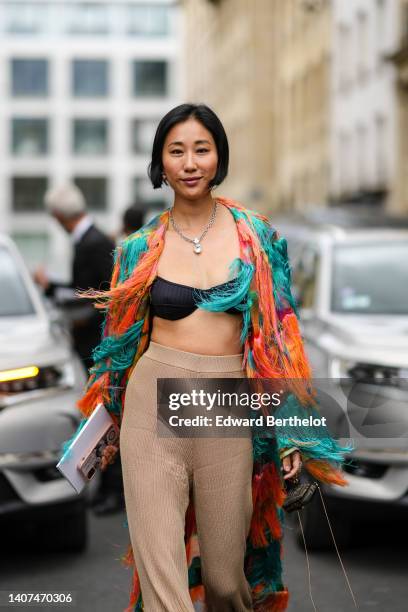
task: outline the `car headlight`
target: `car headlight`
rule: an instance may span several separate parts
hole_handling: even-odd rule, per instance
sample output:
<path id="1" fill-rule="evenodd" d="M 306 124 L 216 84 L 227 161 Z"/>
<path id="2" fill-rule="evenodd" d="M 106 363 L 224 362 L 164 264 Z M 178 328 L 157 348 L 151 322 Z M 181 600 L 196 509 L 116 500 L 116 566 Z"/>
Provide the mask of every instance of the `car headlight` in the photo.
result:
<path id="1" fill-rule="evenodd" d="M 400 380 L 405 370 L 395 367 L 376 364 L 372 364 L 337 358 L 332 358 L 330 362 L 330 376 L 333 378 L 351 378 L 356 381 L 365 382 L 374 384 L 376 383 L 399 384 Z"/>
<path id="2" fill-rule="evenodd" d="M 0 400 L 5 400 L 14 398 L 19 395 L 29 392 L 34 392 L 54 388 L 72 388 L 75 384 L 75 375 L 73 363 L 69 361 L 61 364 L 46 366 L 39 366 L 31 365 L 20 368 L 0 371 Z"/>

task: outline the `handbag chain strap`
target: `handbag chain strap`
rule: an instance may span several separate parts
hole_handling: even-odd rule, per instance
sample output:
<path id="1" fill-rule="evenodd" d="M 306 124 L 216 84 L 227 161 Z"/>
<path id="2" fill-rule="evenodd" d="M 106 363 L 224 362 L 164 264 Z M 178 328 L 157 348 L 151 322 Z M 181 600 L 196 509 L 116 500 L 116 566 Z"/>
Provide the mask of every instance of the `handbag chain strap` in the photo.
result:
<path id="1" fill-rule="evenodd" d="M 320 487 L 318 486 L 320 497 L 324 510 L 336 551 L 343 572 L 352 598 L 356 609 L 359 608 L 357 603 L 349 580 L 343 563 L 339 552 L 333 531 L 329 518 Z M 312 594 L 311 577 L 309 560 L 307 551 L 306 542 L 299 510 L 298 509 L 297 513 L 301 531 L 303 541 L 305 550 L 308 574 L 309 590 L 310 597 L 313 607 L 314 611 L 317 612 L 317 610 Z"/>

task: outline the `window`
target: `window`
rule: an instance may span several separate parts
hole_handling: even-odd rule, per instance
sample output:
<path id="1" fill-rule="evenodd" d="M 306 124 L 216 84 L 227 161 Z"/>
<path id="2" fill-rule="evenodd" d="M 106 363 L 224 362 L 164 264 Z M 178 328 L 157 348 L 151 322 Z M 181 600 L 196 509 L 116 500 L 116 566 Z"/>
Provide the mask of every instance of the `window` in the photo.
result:
<path id="1" fill-rule="evenodd" d="M 74 60 L 72 64 L 72 92 L 75 97 L 103 97 L 108 95 L 108 62 L 104 60 Z"/>
<path id="2" fill-rule="evenodd" d="M 137 6 L 133 5 L 128 7 L 127 21 L 128 25 L 127 30 L 129 34 L 140 36 L 164 36 L 168 34 L 170 29 L 169 18 L 169 7 L 162 5 L 154 5 L 142 4 Z"/>
<path id="3" fill-rule="evenodd" d="M 48 28 L 49 4 L 41 2 L 7 2 L 4 7 L 5 31 L 12 34 L 37 34 L 45 32 Z"/>
<path id="4" fill-rule="evenodd" d="M 367 158 L 369 154 L 368 143 L 368 131 L 366 125 L 359 125 L 357 129 L 357 144 L 358 166 L 358 187 L 362 189 L 366 188 L 368 184 L 368 175 Z"/>
<path id="5" fill-rule="evenodd" d="M 343 23 L 339 25 L 338 36 L 339 46 L 338 61 L 339 65 L 338 69 L 339 77 L 339 88 L 344 91 L 352 87 L 355 77 L 356 66 L 358 59 L 357 45 L 355 28 L 350 24 Z"/>
<path id="6" fill-rule="evenodd" d="M 90 210 L 101 211 L 105 211 L 107 207 L 107 179 L 104 177 L 75 177 L 74 182 L 82 192 L 85 198 L 87 205 Z"/>
<path id="7" fill-rule="evenodd" d="M 405 45 L 408 38 L 408 4 L 404 3 L 402 7 L 402 13 L 401 18 L 402 22 L 401 29 L 401 39 L 402 45 Z"/>
<path id="8" fill-rule="evenodd" d="M 48 151 L 48 124 L 47 119 L 35 118 L 14 118 L 12 121 L 12 151 L 14 155 L 21 156 L 30 156 L 45 155 Z"/>
<path id="9" fill-rule="evenodd" d="M 12 177 L 12 204 L 14 212 L 38 212 L 44 210 L 44 198 L 48 183 L 47 177 Z"/>
<path id="10" fill-rule="evenodd" d="M 408 246 L 406 242 L 393 239 L 392 243 L 388 241 L 381 243 L 381 241 L 350 244 L 335 247 L 333 254 L 331 310 L 338 313 L 352 313 L 364 315 L 408 315 L 408 288 L 406 268 L 406 263 L 408 256 Z"/>
<path id="11" fill-rule="evenodd" d="M 348 182 L 349 178 L 348 173 L 348 159 L 347 157 L 349 153 L 349 138 L 347 133 L 343 132 L 339 133 L 338 143 L 339 163 L 338 167 L 339 175 L 339 182 L 338 184 L 340 193 L 345 193 L 347 190 Z"/>
<path id="12" fill-rule="evenodd" d="M 359 169 L 358 158 L 358 149 L 359 145 L 358 140 L 358 132 L 356 129 L 354 132 L 350 132 L 348 136 L 348 143 L 347 166 L 348 170 L 347 173 L 348 177 L 347 192 L 352 193 L 358 190 L 359 186 L 359 178 L 358 173 Z"/>
<path id="13" fill-rule="evenodd" d="M 377 56 L 376 60 L 378 69 L 381 70 L 384 60 L 383 56 L 385 51 L 387 40 L 386 42 L 387 24 L 387 11 L 386 0 L 376 0 L 376 36 Z"/>
<path id="14" fill-rule="evenodd" d="M 359 12 L 357 19 L 357 49 L 358 75 L 361 80 L 365 79 L 369 70 L 369 55 L 370 51 L 369 46 L 369 28 L 368 15 L 363 12 Z"/>
<path id="15" fill-rule="evenodd" d="M 82 155 L 102 155 L 107 153 L 108 146 L 107 139 L 107 121 L 103 119 L 75 119 L 73 123 L 73 150 L 75 154 Z"/>
<path id="16" fill-rule="evenodd" d="M 101 3 L 82 2 L 80 3 L 71 3 L 68 21 L 68 33 L 76 35 L 85 35 L 94 34 L 99 35 L 107 34 L 109 29 L 108 6 Z"/>
<path id="17" fill-rule="evenodd" d="M 12 92 L 13 96 L 26 96 L 40 97 L 48 95 L 48 63 L 46 59 L 11 59 L 11 72 Z"/>
<path id="18" fill-rule="evenodd" d="M 158 121 L 148 120 L 134 120 L 132 123 L 132 150 L 134 153 L 147 154 L 151 153 L 154 138 L 158 123 Z"/>
<path id="19" fill-rule="evenodd" d="M 375 121 L 375 138 L 376 140 L 375 144 L 376 162 L 376 183 L 378 187 L 382 188 L 386 186 L 387 180 L 387 127 L 386 118 L 381 115 L 377 115 Z"/>
<path id="20" fill-rule="evenodd" d="M 167 89 L 167 64 L 165 61 L 145 60 L 138 60 L 133 62 L 133 92 L 135 96 L 162 96 L 166 95 Z"/>

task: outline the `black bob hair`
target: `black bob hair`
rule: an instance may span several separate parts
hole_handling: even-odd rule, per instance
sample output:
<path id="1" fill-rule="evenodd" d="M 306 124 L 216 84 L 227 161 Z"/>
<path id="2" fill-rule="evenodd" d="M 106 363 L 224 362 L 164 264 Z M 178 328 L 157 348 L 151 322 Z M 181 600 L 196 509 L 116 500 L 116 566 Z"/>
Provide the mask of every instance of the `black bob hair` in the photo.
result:
<path id="1" fill-rule="evenodd" d="M 199 104 L 185 103 L 178 106 L 169 111 L 161 120 L 157 128 L 153 144 L 151 161 L 148 167 L 148 174 L 154 189 L 160 188 L 163 183 L 163 176 L 162 153 L 165 139 L 170 129 L 178 123 L 186 121 L 190 118 L 194 118 L 200 122 L 212 135 L 214 139 L 218 156 L 218 162 L 216 174 L 209 184 L 210 189 L 222 183 L 228 173 L 229 155 L 229 147 L 227 137 L 223 125 L 215 113 L 207 106 L 203 104 Z"/>

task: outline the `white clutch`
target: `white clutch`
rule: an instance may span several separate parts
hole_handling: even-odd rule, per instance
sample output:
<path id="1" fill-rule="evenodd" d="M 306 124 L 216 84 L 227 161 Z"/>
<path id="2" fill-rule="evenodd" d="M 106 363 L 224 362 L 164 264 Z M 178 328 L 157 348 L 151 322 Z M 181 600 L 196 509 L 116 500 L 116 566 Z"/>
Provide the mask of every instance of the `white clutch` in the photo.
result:
<path id="1" fill-rule="evenodd" d="M 109 444 L 119 446 L 119 429 L 101 402 L 95 409 L 77 436 L 62 457 L 56 466 L 57 468 L 71 484 L 78 494 L 83 490 L 87 482 L 93 478 L 99 468 L 101 461 L 103 449 Z"/>

